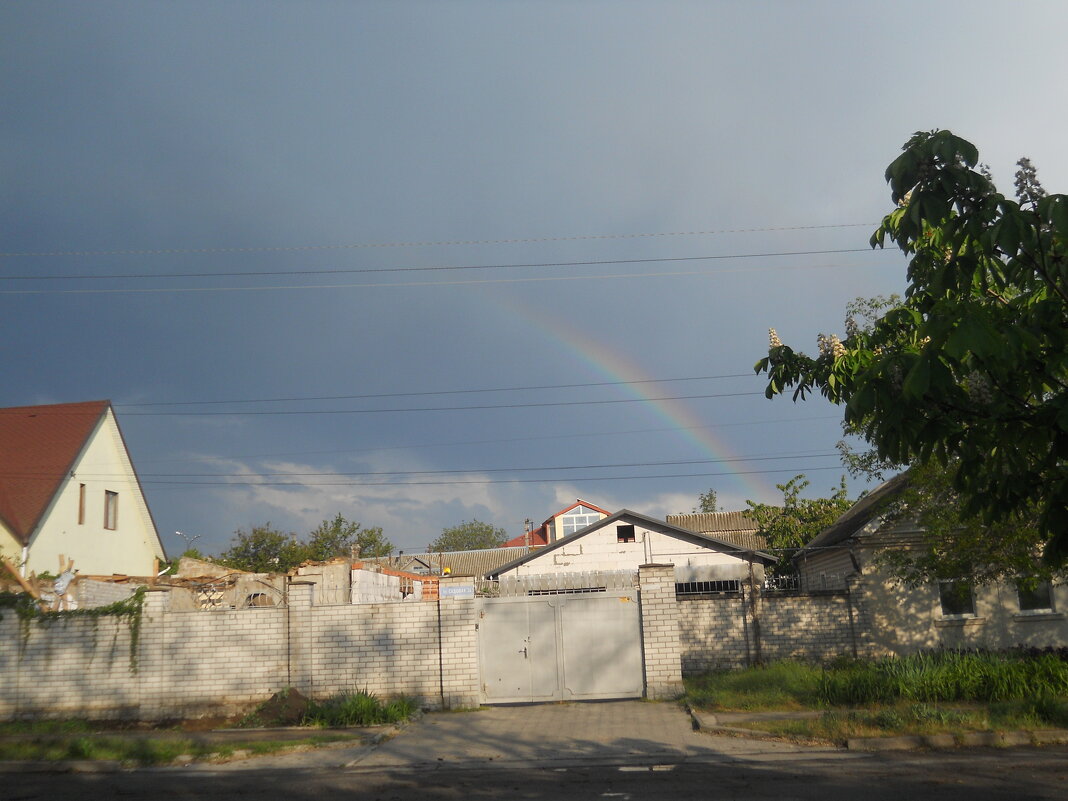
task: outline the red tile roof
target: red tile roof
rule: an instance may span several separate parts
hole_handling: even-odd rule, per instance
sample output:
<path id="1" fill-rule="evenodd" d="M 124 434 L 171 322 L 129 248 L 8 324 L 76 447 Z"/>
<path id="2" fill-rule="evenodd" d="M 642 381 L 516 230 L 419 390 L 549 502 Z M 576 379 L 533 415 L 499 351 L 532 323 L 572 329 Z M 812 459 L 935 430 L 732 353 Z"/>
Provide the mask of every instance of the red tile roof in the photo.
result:
<path id="1" fill-rule="evenodd" d="M 528 534 L 524 534 L 507 541 L 498 547 L 504 548 L 508 547 L 531 546 L 544 546 L 548 544 L 546 525 L 544 524 Z"/>
<path id="2" fill-rule="evenodd" d="M 6 408 L 0 410 L 0 518 L 20 542 L 26 544 L 48 506 L 100 418 L 110 406 L 110 401 L 104 401 Z"/>

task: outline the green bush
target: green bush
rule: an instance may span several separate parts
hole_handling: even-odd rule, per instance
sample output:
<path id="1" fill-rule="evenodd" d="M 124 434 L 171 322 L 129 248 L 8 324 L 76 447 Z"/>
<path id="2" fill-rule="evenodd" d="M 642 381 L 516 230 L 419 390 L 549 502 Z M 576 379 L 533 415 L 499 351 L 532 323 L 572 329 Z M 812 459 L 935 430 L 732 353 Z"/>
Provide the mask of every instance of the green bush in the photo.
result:
<path id="1" fill-rule="evenodd" d="M 417 710 L 418 706 L 414 700 L 403 696 L 391 699 L 383 704 L 375 694 L 364 690 L 336 695 L 320 703 L 312 703 L 305 718 L 305 724 L 324 727 L 341 726 L 363 726 L 397 722 L 407 719 Z"/>
<path id="2" fill-rule="evenodd" d="M 1068 695 L 1068 664 L 1053 654 L 1027 655 L 1016 653 L 930 651 L 899 658 L 888 658 L 869 663 L 858 663 L 839 669 L 826 669 L 817 682 L 817 697 L 828 705 L 854 705 L 887 704 L 902 700 L 921 702 L 945 702 L 949 701 L 988 702 Z"/>

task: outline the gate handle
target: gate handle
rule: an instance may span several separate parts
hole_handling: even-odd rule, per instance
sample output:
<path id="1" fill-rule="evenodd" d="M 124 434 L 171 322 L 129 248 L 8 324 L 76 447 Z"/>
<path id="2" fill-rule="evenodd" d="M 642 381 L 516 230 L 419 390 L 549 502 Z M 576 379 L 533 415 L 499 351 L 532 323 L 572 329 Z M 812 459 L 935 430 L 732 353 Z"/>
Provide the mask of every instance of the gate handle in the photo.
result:
<path id="1" fill-rule="evenodd" d="M 521 651 L 517 651 L 517 653 L 522 653 L 526 659 L 527 657 L 527 649 L 525 646 Z"/>

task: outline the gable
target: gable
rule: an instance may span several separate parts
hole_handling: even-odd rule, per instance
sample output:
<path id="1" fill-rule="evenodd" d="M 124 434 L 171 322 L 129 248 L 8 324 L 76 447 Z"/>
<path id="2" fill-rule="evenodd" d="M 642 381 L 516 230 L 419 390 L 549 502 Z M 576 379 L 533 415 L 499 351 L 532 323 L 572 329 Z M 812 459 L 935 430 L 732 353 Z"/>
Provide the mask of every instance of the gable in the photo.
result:
<path id="1" fill-rule="evenodd" d="M 25 546 L 102 416 L 111 405 L 106 401 L 90 402 L 0 409 L 0 518 L 13 537 Z"/>
<path id="2" fill-rule="evenodd" d="M 762 564 L 775 562 L 770 555 L 705 536 L 629 510 L 622 510 L 579 531 L 500 567 L 489 575 L 497 575 L 516 570 L 528 573 L 543 570 L 551 572 L 582 572 L 590 570 L 635 570 L 639 565 L 651 563 L 673 563 L 677 567 L 748 562 L 749 557 Z"/>

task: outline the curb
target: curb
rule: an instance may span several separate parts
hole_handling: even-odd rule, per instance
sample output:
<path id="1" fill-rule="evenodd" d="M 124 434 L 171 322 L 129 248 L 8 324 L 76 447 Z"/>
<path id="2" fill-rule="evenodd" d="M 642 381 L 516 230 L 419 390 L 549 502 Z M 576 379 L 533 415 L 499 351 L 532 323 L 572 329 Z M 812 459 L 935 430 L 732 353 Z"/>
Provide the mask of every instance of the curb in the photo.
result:
<path id="1" fill-rule="evenodd" d="M 925 749 L 942 750 L 964 747 L 1001 747 L 1055 745 L 1068 745 L 1068 729 L 1048 729 L 999 732 L 972 732 L 959 735 L 947 734 L 861 738 L 849 738 L 846 743 L 847 750 L 877 752 Z M 779 739 L 777 735 L 754 728 L 721 725 L 715 714 L 687 707 L 696 730 L 712 734 L 726 734 L 764 739 L 770 738 Z"/>
<path id="2" fill-rule="evenodd" d="M 169 770 L 196 766 L 217 769 L 219 765 L 208 762 L 176 760 L 172 763 L 148 766 L 130 766 L 116 761 L 100 760 L 16 761 L 0 761 L 0 774 L 106 774 L 142 770 Z M 406 726 L 424 716 L 421 709 L 406 720 L 392 724 L 380 724 L 371 728 L 378 729 L 373 733 L 325 745 L 318 748 L 346 748 L 361 747 L 367 752 L 342 766 L 346 767 L 356 764 L 374 748 L 399 734 Z M 332 729 L 310 730 L 306 727 L 279 727 L 275 729 L 250 729 L 214 730 L 228 733 L 261 732 L 277 731 L 285 733 L 307 733 L 337 731 L 358 732 L 364 727 L 337 727 Z M 242 753 L 239 757 L 235 751 L 236 762 L 251 757 L 251 753 Z"/>
<path id="3" fill-rule="evenodd" d="M 941 750 L 962 747 L 1003 747 L 1068 744 L 1068 730 L 1057 729 L 1051 730 L 992 732 L 972 732 L 959 735 L 945 734 L 875 738 L 850 738 L 847 742 L 847 748 L 851 750 L 861 750 L 875 752 L 919 749 L 923 748 Z"/>

